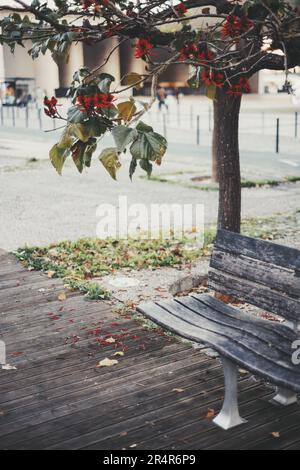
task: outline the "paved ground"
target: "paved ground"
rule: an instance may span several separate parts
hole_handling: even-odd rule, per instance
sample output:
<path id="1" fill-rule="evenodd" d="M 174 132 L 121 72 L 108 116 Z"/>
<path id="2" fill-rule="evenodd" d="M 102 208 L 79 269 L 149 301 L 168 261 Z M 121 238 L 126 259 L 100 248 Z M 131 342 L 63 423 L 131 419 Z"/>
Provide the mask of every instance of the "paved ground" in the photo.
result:
<path id="1" fill-rule="evenodd" d="M 107 203 L 118 205 L 118 196 L 127 195 L 129 204 L 139 202 L 148 206 L 153 203 L 202 203 L 205 208 L 205 223 L 215 222 L 217 210 L 217 192 L 183 188 L 179 186 L 144 180 L 136 176 L 132 184 L 128 177 L 128 159 L 124 157 L 124 168 L 120 171 L 118 183 L 112 181 L 96 158 L 91 170 L 83 175 L 79 175 L 70 161 L 66 167 L 63 178 L 57 175 L 48 161 L 48 150 L 57 137 L 54 133 L 47 133 L 37 130 L 15 129 L 7 127 L 0 129 L 0 216 L 1 223 L 0 246 L 9 251 L 25 244 L 44 244 L 62 239 L 74 239 L 86 236 L 95 236 L 97 223 L 96 209 L 100 204 Z M 169 148 L 165 161 L 161 168 L 155 170 L 155 175 L 178 172 L 205 175 L 210 173 L 210 152 L 209 143 L 211 139 L 203 105 L 207 111 L 208 101 L 199 100 L 199 109 L 203 111 L 204 121 L 200 148 L 195 145 L 195 128 L 189 127 L 189 122 L 184 109 L 189 109 L 191 100 L 183 101 L 182 121 L 178 129 L 176 105 L 171 104 L 170 125 L 167 129 Z M 241 155 L 243 176 L 249 179 L 278 178 L 300 174 L 299 140 L 289 137 L 282 138 L 280 155 L 274 154 L 274 135 L 253 134 L 241 132 Z M 249 217 L 269 215 L 276 212 L 292 212 L 299 209 L 300 183 L 275 188 L 247 189 L 243 190 L 243 217 Z M 285 100 L 279 102 L 278 109 L 271 106 L 272 102 L 263 103 L 252 99 L 246 107 L 252 118 L 254 112 L 259 113 L 268 106 L 270 115 L 273 119 L 277 112 L 284 113 L 291 121 L 294 111 Z M 155 109 L 149 119 L 161 131 L 161 122 L 157 122 Z M 110 144 L 110 139 L 106 138 L 102 145 Z M 248 119 L 245 113 L 242 119 Z"/>
<path id="2" fill-rule="evenodd" d="M 68 292 L 66 300 L 57 300 L 63 288 L 59 280 L 49 279 L 39 272 L 28 272 L 13 258 L 0 251 L 0 327 L 0 338 L 7 343 L 7 363 L 3 370 L 0 366 L 0 449 L 7 449 L 95 449 L 146 449 L 150 450 L 165 449 L 299 449 L 300 437 L 299 419 L 300 415 L 299 406 L 293 404 L 288 409 L 274 406 L 268 403 L 275 391 L 243 370 L 240 377 L 240 413 L 249 423 L 226 432 L 213 425 L 212 419 L 220 410 L 224 393 L 222 368 L 218 360 L 210 359 L 200 350 L 192 349 L 188 343 L 180 343 L 134 321 L 125 313 L 113 313 L 111 305 L 105 302 L 88 302 L 80 295 Z M 104 367 L 102 361 L 107 358 L 116 361 L 115 365 Z M 115 355 L 116 351 L 125 355 Z"/>

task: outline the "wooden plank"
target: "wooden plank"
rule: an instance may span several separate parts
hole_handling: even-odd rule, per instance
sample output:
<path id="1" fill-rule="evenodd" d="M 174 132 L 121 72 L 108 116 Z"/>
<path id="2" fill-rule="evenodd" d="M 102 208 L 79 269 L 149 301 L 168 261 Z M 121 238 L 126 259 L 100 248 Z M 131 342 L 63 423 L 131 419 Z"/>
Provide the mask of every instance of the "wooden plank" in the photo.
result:
<path id="1" fill-rule="evenodd" d="M 183 297 L 176 299 L 177 305 L 173 307 L 178 310 L 178 304 L 185 307 L 189 310 L 182 311 L 185 320 L 192 324 L 222 334 L 226 337 L 230 338 L 239 343 L 265 357 L 273 356 L 274 361 L 286 361 L 289 368 L 292 353 L 291 342 L 282 341 L 282 339 L 277 333 L 275 329 L 271 332 L 258 327 L 257 323 L 253 325 L 237 319 L 233 319 L 215 311 L 191 297 Z M 164 305 L 163 301 L 160 305 Z M 296 336 L 294 333 L 294 341 Z"/>
<path id="2" fill-rule="evenodd" d="M 233 297 L 280 316 L 293 321 L 299 321 L 300 313 L 300 301 L 286 296 L 267 287 L 263 286 L 251 281 L 243 280 L 226 273 L 218 271 L 212 269 L 209 274 L 209 279 L 208 283 L 209 287 L 216 291 Z"/>
<path id="3" fill-rule="evenodd" d="M 222 230 L 219 230 L 216 237 L 215 246 L 230 253 L 240 254 L 272 264 L 297 271 L 297 276 L 300 276 L 300 251 L 296 249 L 261 240 Z"/>
<path id="4" fill-rule="evenodd" d="M 300 278 L 295 276 L 295 271 L 278 266 L 273 265 L 269 263 L 244 256 L 226 252 L 223 250 L 216 247 L 213 252 L 211 263 L 212 268 L 234 275 L 234 276 L 261 284 L 272 289 L 278 290 L 294 298 L 299 299 L 300 297 Z"/>
<path id="5" fill-rule="evenodd" d="M 296 391 L 300 391 L 300 377 L 299 368 L 295 366 L 293 370 L 286 369 L 285 364 L 276 364 L 271 360 L 259 356 L 253 351 L 245 347 L 240 343 L 234 342 L 218 333 L 206 330 L 190 324 L 181 317 L 177 317 L 174 313 L 170 313 L 165 306 L 150 303 L 148 304 L 142 304 L 138 309 L 155 322 L 171 331 L 195 342 L 203 342 L 209 345 L 216 350 L 222 355 L 237 363 L 240 366 L 249 370 L 255 374 L 269 378 L 271 382 L 276 384 Z"/>
<path id="6" fill-rule="evenodd" d="M 204 304 L 215 311 L 229 318 L 236 319 L 245 323 L 245 325 L 255 329 L 268 331 L 274 333 L 272 332 L 276 331 L 277 335 L 282 338 L 283 342 L 286 342 L 286 339 L 291 344 L 294 340 L 294 331 L 291 330 L 291 328 L 287 327 L 284 322 L 280 323 L 276 321 L 265 320 L 247 312 L 247 311 L 238 309 L 227 304 L 210 295 L 206 294 L 192 294 L 192 297 Z"/>
<path id="7" fill-rule="evenodd" d="M 222 382 L 222 370 L 218 364 L 212 364 L 211 360 L 200 361 L 198 367 L 193 364 L 187 365 L 188 358 L 171 366 L 172 374 L 166 374 L 163 369 L 155 371 L 154 377 L 148 376 L 142 380 L 138 379 L 127 381 L 125 375 L 120 383 L 120 389 L 111 395 L 104 396 L 100 393 L 89 400 L 83 400 L 77 403 L 70 402 L 70 407 L 56 408 L 56 412 L 51 417 L 49 412 L 43 411 L 30 418 L 31 427 L 26 431 L 29 422 L 23 419 L 10 424 L 9 428 L 13 435 L 3 435 L 0 439 L 2 445 L 14 446 L 20 442 L 26 442 L 34 440 L 35 446 L 44 447 L 60 442 L 66 435 L 70 438 L 77 435 L 79 427 L 85 426 L 87 430 L 100 426 L 116 424 L 120 419 L 120 414 L 124 421 L 139 413 L 143 414 L 160 406 L 174 402 L 174 397 L 177 401 L 176 392 L 173 391 L 180 381 L 181 386 L 186 387 L 190 397 L 199 394 L 199 378 L 210 385 Z M 143 406 L 137 406 L 137 400 L 142 401 Z M 210 375 L 207 371 L 212 367 Z M 51 429 L 56 432 L 49 433 Z"/>
<path id="8" fill-rule="evenodd" d="M 79 449 L 89 450 L 96 449 L 104 449 L 110 447 L 110 443 L 113 436 L 115 437 L 123 431 L 129 432 L 133 429 L 139 429 L 141 438 L 141 432 L 147 436 L 147 427 L 153 436 L 153 433 L 160 435 L 176 423 L 180 422 L 183 424 L 185 419 L 189 420 L 197 413 L 200 421 L 201 417 L 205 417 L 211 405 L 220 401 L 220 397 L 223 389 L 219 379 L 214 387 L 210 382 L 202 385 L 205 395 L 199 393 L 194 395 L 194 401 L 190 397 L 178 396 L 176 402 L 174 399 L 166 406 L 162 406 L 158 403 L 153 411 L 146 414 L 131 417 L 124 422 L 117 423 L 111 426 L 92 428 L 89 433 L 81 434 L 77 438 L 69 439 L 67 435 L 64 442 L 59 443 L 55 446 L 48 447 L 52 450 L 59 449 L 68 449 L 72 450 Z M 241 389 L 246 389 L 254 385 L 252 379 L 243 379 L 240 385 Z M 211 421 L 205 422 L 202 418 L 202 423 L 213 426 Z M 145 421 L 151 425 L 146 427 Z M 162 427 L 158 426 L 162 420 Z M 150 427 L 153 422 L 152 429 Z"/>

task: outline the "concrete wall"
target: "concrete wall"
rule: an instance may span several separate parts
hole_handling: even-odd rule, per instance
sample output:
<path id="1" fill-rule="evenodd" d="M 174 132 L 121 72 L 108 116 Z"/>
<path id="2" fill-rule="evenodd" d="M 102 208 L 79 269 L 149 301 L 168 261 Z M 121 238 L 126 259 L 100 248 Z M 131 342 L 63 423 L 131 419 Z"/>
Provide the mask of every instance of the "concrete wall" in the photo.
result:
<path id="1" fill-rule="evenodd" d="M 84 65 L 84 55 L 82 42 L 77 44 L 72 44 L 70 51 L 69 59 L 67 63 L 63 61 L 59 66 L 59 83 L 61 87 L 69 87 L 72 81 L 75 71 L 83 67 Z"/>
<path id="2" fill-rule="evenodd" d="M 87 67 L 92 70 L 98 67 L 104 63 L 107 58 L 114 47 L 118 45 L 118 40 L 114 38 L 110 38 L 98 44 L 92 46 L 84 45 L 83 48 L 84 62 Z M 120 55 L 120 51 L 117 49 L 111 56 L 107 64 L 102 67 L 101 71 L 104 72 L 109 73 L 114 76 L 116 80 L 116 84 L 120 83 L 121 78 Z"/>

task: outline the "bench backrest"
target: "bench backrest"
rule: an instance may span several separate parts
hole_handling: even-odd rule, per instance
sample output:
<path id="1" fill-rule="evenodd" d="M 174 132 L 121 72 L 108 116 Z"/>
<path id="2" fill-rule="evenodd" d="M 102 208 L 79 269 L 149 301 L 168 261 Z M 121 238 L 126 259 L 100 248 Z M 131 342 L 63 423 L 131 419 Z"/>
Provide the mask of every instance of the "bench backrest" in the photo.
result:
<path id="1" fill-rule="evenodd" d="M 295 249 L 256 239 L 223 230 L 218 230 L 211 261 L 211 267 L 209 275 L 209 286 L 216 291 L 235 298 L 285 318 L 295 324 L 300 321 L 300 251 Z"/>

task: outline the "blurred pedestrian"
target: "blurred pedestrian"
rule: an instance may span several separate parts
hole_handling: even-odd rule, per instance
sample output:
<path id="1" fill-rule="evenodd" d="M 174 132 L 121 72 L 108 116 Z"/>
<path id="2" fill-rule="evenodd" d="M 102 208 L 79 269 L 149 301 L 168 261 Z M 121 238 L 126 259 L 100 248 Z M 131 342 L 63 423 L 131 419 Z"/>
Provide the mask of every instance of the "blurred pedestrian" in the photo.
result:
<path id="1" fill-rule="evenodd" d="M 160 86 L 159 87 L 157 91 L 157 96 L 158 102 L 159 110 L 160 112 L 163 106 L 168 110 L 168 106 L 166 102 L 167 96 L 166 89 Z"/>

